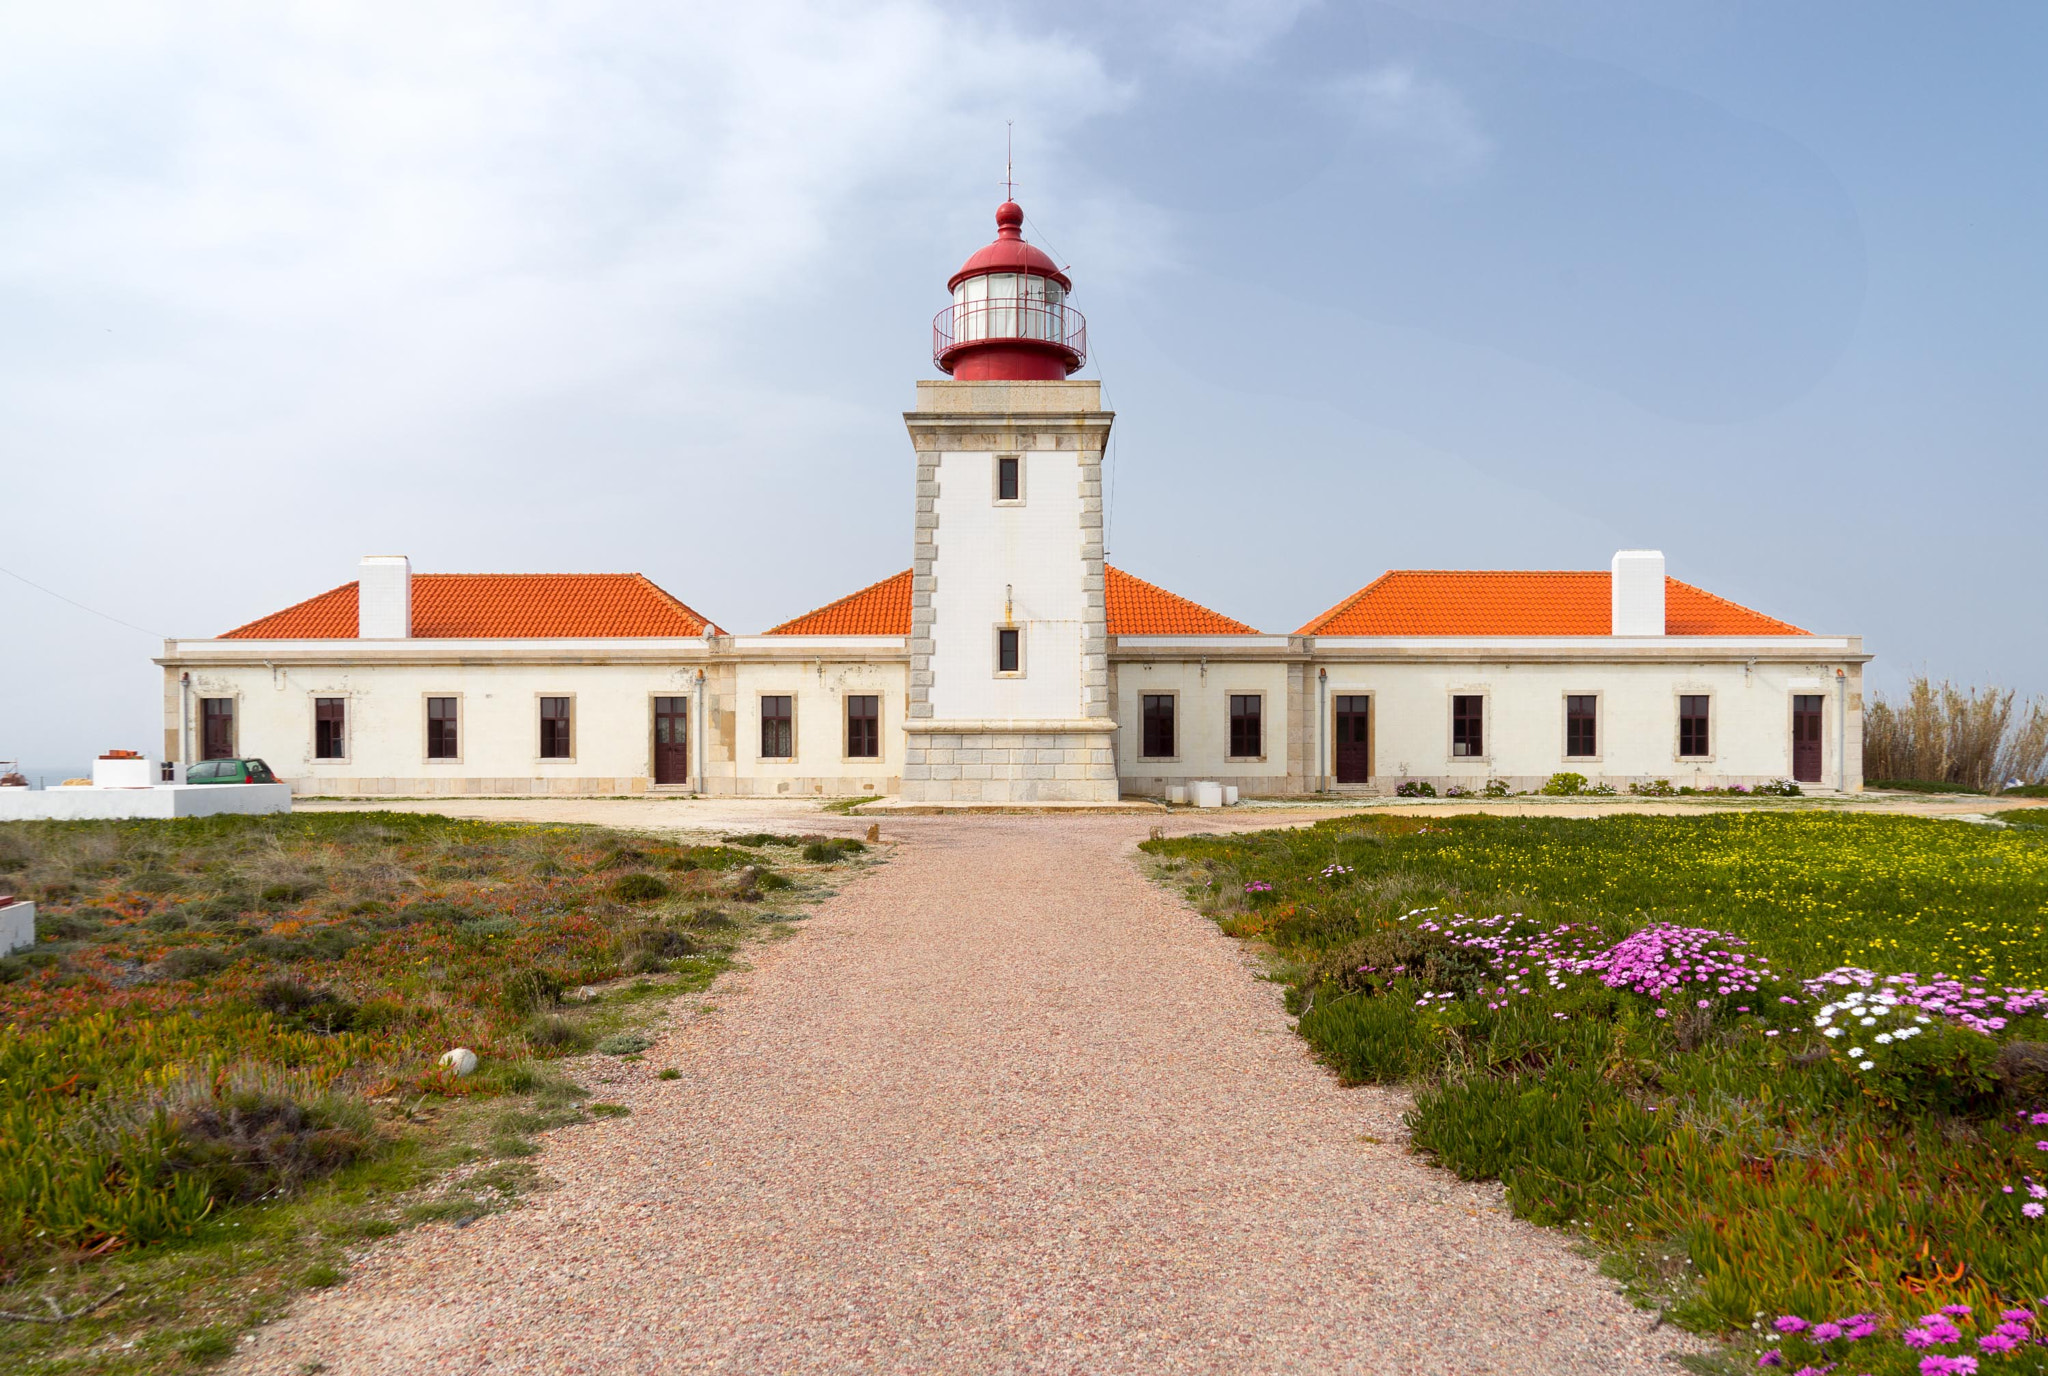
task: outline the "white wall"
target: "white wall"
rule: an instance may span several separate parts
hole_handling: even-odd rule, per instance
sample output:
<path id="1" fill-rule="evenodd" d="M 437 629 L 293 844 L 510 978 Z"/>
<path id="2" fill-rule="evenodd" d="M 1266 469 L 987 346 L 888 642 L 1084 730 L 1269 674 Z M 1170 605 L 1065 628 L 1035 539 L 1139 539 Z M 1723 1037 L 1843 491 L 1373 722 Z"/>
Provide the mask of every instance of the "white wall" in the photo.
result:
<path id="1" fill-rule="evenodd" d="M 1119 661 L 1116 699 L 1118 772 L 1131 792 L 1154 792 L 1159 783 L 1192 779 L 1226 779 L 1254 789 L 1264 780 L 1276 791 L 1288 775 L 1288 667 L 1285 663 L 1213 662 L 1204 667 L 1199 660 Z M 1263 694 L 1263 758 L 1244 760 L 1229 759 L 1228 707 L 1231 694 Z M 1176 693 L 1176 760 L 1142 759 L 1142 697 L 1158 693 Z"/>
<path id="2" fill-rule="evenodd" d="M 738 791 L 745 793 L 837 795 L 894 792 L 901 778 L 904 744 L 903 722 L 908 670 L 905 662 L 837 663 L 823 659 L 813 662 L 743 662 L 736 666 L 734 702 L 720 707 L 733 713 L 733 741 Z M 880 696 L 880 758 L 853 759 L 846 757 L 845 698 L 855 694 Z M 769 694 L 793 696 L 795 756 L 790 759 L 761 758 L 760 699 Z"/>
<path id="3" fill-rule="evenodd" d="M 1328 696 L 1367 694 L 1373 697 L 1375 781 L 1415 777 L 1476 786 L 1495 776 L 1527 783 L 1564 770 L 1583 774 L 1593 781 L 1667 778 L 1677 785 L 1746 782 L 1791 777 L 1791 699 L 1795 693 L 1823 695 L 1823 785 L 1835 785 L 1838 699 L 1832 665 L 1633 663 L 1591 664 L 1361 664 L 1328 662 Z M 1574 693 L 1600 696 L 1598 757 L 1587 761 L 1565 757 L 1565 698 Z M 1451 697 L 1468 692 L 1486 696 L 1485 755 L 1477 759 L 1451 756 Z M 1677 699 L 1682 694 L 1710 695 L 1710 757 L 1702 761 L 1677 756 Z M 1860 782 L 1853 752 L 1850 784 Z"/>
<path id="4" fill-rule="evenodd" d="M 936 509 L 931 706 L 934 718 L 961 720 L 1071 720 L 1083 715 L 1082 658 L 1086 603 L 1082 549 L 1081 459 L 1076 450 L 1022 449 L 1022 505 L 995 504 L 995 453 L 955 450 L 940 455 Z M 996 678 L 994 630 L 1005 616 L 1005 586 L 1010 586 L 1014 618 L 1023 629 L 1023 677 Z"/>
<path id="5" fill-rule="evenodd" d="M 379 779 L 418 781 L 479 779 L 556 781 L 652 777 L 652 698 L 693 693 L 695 667 L 588 664 L 383 665 L 359 664 L 204 667 L 192 669 L 193 749 L 199 750 L 199 699 L 220 696 L 236 698 L 236 750 L 241 755 L 260 757 L 301 792 L 318 791 L 323 781 Z M 572 757 L 543 760 L 539 754 L 538 700 L 543 696 L 572 696 Z M 459 698 L 459 758 L 430 760 L 426 754 L 426 698 L 451 695 Z M 314 759 L 314 700 L 332 695 L 347 699 L 346 759 Z"/>

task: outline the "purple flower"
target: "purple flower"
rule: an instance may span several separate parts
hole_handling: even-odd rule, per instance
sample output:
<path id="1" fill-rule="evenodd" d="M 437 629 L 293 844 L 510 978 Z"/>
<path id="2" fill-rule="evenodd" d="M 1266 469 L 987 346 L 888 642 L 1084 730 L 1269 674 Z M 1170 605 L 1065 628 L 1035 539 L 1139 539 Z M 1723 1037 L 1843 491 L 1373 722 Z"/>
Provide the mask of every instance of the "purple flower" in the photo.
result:
<path id="1" fill-rule="evenodd" d="M 1925 1328 L 1917 1327 L 1902 1330 L 1899 1336 L 1904 1343 L 1910 1347 L 1921 1349 L 1933 1346 L 1937 1341 L 1933 1333 Z"/>
<path id="2" fill-rule="evenodd" d="M 2048 1207 L 2037 1201 L 2030 1201 L 2022 1205 L 2021 1213 L 2028 1218 L 2039 1218 L 2048 1212 Z"/>
<path id="3" fill-rule="evenodd" d="M 1710 1007 L 1710 1001 L 1705 999 L 1701 999 L 1697 1001 L 1697 1007 L 1704 1009 Z"/>
<path id="4" fill-rule="evenodd" d="M 2031 1310 L 2024 1308 L 2014 1308 L 2001 1311 L 2001 1318 L 2008 1321 L 2024 1324 L 2032 1322 L 2034 1315 Z"/>
<path id="5" fill-rule="evenodd" d="M 1939 1312 L 1952 1318 L 1961 1318 L 1970 1316 L 1973 1312 L 1971 1306 L 1964 1304 L 1956 1304 L 1943 1307 Z"/>
<path id="6" fill-rule="evenodd" d="M 2029 1115 L 2029 1121 L 2031 1125 L 2040 1126 L 2048 1126 L 2048 1112 L 2037 1112 Z"/>
<path id="7" fill-rule="evenodd" d="M 1855 1314 L 1843 1320 L 1845 1335 L 1852 1340 L 1859 1340 L 1874 1335 L 1878 1329 L 1878 1321 L 1876 1315 L 1864 1314 Z"/>
<path id="8" fill-rule="evenodd" d="M 1767 1368 L 1781 1366 L 1783 1362 L 1781 1349 L 1771 1349 L 1764 1352 L 1758 1359 L 1757 1364 L 1758 1368 Z"/>
<path id="9" fill-rule="evenodd" d="M 1825 1343 L 1840 1337 L 1844 1330 L 1838 1322 L 1824 1321 L 1813 1326 L 1808 1336 L 1810 1340 L 1816 1343 Z"/>
<path id="10" fill-rule="evenodd" d="M 1668 1017 L 1668 1010 L 1659 1007 L 1655 1012 L 1655 1016 L 1660 1019 Z"/>
<path id="11" fill-rule="evenodd" d="M 1781 1333 L 1790 1334 L 1796 1334 L 1806 1331 L 1810 1326 L 1809 1321 L 1799 1316 L 1787 1314 L 1779 1316 L 1774 1322 L 1774 1328 Z"/>
<path id="12" fill-rule="evenodd" d="M 2017 1340 L 2010 1335 L 1994 1332 L 1978 1339 L 1980 1350 L 1991 1353 L 2009 1352 L 2018 1346 Z"/>

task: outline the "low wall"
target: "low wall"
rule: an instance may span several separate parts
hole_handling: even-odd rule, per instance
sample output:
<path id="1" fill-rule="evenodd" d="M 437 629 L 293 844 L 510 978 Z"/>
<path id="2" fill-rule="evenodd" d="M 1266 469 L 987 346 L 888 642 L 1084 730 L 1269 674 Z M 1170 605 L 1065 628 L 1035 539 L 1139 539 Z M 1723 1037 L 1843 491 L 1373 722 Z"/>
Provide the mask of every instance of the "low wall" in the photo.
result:
<path id="1" fill-rule="evenodd" d="M 281 784 L 158 785 L 145 788 L 62 787 L 42 790 L 0 788 L 0 820 L 101 820 L 164 819 L 229 814 L 269 814 L 290 812 L 291 787 Z"/>
<path id="2" fill-rule="evenodd" d="M 36 910 L 34 902 L 17 901 L 0 907 L 0 957 L 34 945 L 36 938 L 34 918 Z"/>

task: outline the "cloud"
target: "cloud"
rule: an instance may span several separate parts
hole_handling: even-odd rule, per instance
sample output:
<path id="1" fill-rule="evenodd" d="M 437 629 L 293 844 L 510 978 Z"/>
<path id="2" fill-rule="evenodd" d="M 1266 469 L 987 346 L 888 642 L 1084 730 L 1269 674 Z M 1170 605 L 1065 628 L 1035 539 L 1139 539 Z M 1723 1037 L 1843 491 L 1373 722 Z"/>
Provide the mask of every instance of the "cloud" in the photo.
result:
<path id="1" fill-rule="evenodd" d="M 1333 85 L 1330 96 L 1362 136 L 1386 147 L 1424 179 L 1454 181 L 1476 174 L 1491 159 L 1495 146 L 1462 93 L 1445 83 L 1419 74 L 1406 64 L 1391 64 L 1344 78 Z"/>

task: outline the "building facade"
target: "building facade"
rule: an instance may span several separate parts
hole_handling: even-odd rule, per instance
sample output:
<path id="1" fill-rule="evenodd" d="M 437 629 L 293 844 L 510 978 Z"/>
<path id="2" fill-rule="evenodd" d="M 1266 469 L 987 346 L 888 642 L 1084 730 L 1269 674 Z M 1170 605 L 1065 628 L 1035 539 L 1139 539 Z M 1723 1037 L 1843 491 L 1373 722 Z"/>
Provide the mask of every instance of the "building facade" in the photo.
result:
<path id="1" fill-rule="evenodd" d="M 1666 576 L 1661 552 L 1620 551 L 1607 571 L 1391 571 L 1288 634 L 1266 634 L 1108 565 L 1103 544 L 1101 459 L 1115 416 L 1101 408 L 1098 383 L 1072 378 L 1086 357 L 1085 322 L 1068 302 L 1073 283 L 1021 234 L 1022 210 L 1005 203 L 995 239 L 948 281 L 952 302 L 934 322 L 934 363 L 948 378 L 919 382 L 907 423 L 914 464 L 911 568 L 757 635 L 733 635 L 638 574 L 415 574 L 404 556 L 369 556 L 354 581 L 215 637 L 165 642 L 165 758 L 262 757 L 301 793 L 356 795 L 684 792 L 757 796 L 895 795 L 927 803 L 1093 803 L 1217 780 L 1252 796 L 1389 792 L 1410 780 L 1477 791 L 1495 780 L 1521 790 L 1567 770 L 1609 784 L 1752 785 L 1782 778 L 1849 792 L 1861 788 L 1861 640 L 1813 634 Z"/>

